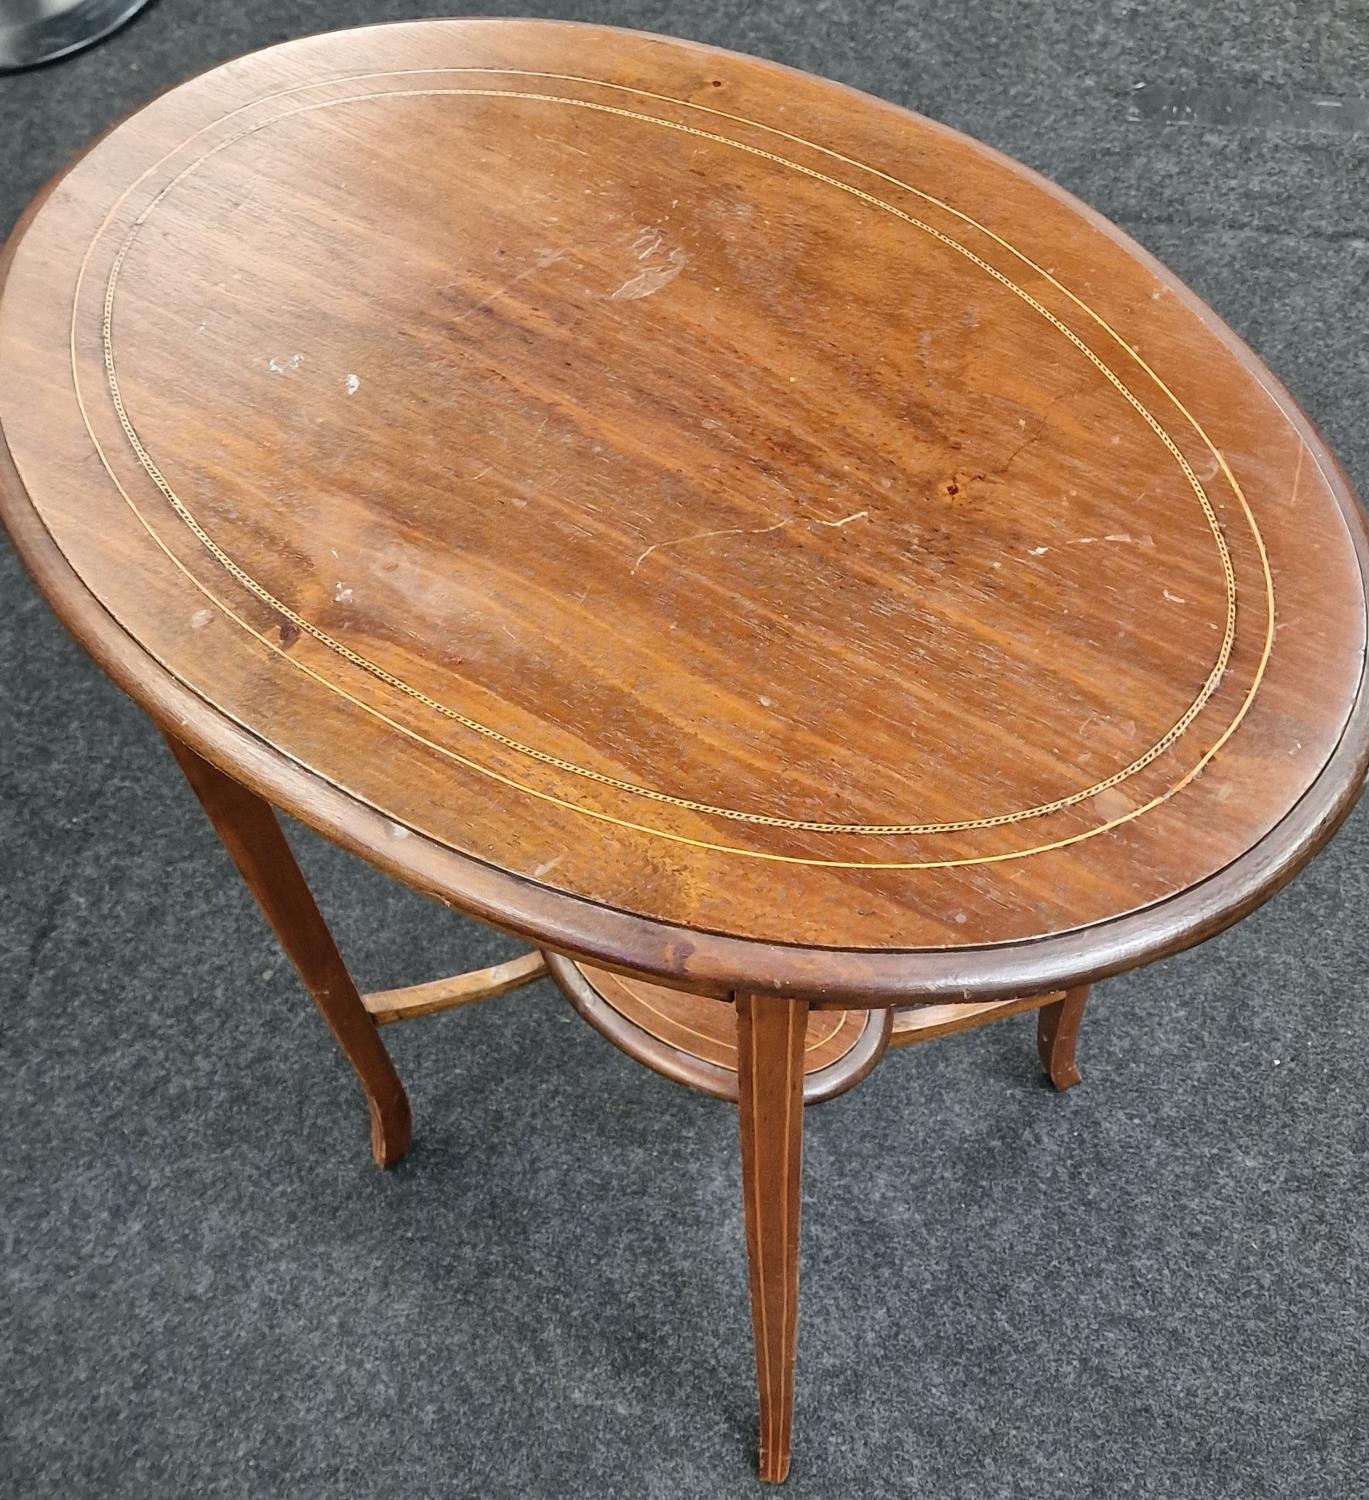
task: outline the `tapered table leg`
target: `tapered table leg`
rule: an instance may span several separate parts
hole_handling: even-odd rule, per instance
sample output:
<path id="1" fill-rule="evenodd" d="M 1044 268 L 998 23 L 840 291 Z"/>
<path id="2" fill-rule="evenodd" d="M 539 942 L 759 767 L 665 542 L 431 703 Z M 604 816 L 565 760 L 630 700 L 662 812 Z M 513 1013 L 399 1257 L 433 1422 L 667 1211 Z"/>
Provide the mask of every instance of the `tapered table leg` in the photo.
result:
<path id="1" fill-rule="evenodd" d="M 760 1409 L 759 1471 L 762 1481 L 781 1482 L 788 1474 L 791 1453 L 798 1290 L 798 1256 L 803 1114 L 803 1065 L 808 1005 L 778 998 L 736 996 L 741 1153 L 745 1222 Z"/>
<path id="2" fill-rule="evenodd" d="M 1056 1089 L 1064 1091 L 1083 1081 L 1075 1060 L 1076 1041 L 1090 987 L 1083 984 L 1067 991 L 1063 999 L 1041 1008 L 1038 1013 L 1037 1045 L 1041 1062 Z"/>
<path id="3" fill-rule="evenodd" d="M 398 1075 L 337 948 L 269 804 L 167 734 L 168 745 L 235 864 L 356 1073 L 370 1109 L 372 1155 L 382 1167 L 398 1162 L 409 1146 L 411 1130 L 410 1106 Z"/>

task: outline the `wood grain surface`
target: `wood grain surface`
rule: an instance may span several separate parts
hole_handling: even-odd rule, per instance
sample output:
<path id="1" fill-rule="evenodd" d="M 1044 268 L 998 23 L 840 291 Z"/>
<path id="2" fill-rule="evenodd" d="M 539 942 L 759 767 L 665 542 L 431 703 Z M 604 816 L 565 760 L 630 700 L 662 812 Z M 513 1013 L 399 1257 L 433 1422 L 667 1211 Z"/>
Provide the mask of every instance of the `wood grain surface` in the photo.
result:
<path id="1" fill-rule="evenodd" d="M 613 1043 L 652 1070 L 713 1097 L 737 1102 L 739 1059 L 738 1016 L 735 1002 L 672 989 L 551 955 L 547 958 L 551 974 L 578 1013 Z M 804 1104 L 814 1104 L 838 1096 L 866 1078 L 892 1042 L 895 1013 L 887 1007 L 867 1010 L 809 1009 L 802 1051 Z M 976 1006 L 958 1006 L 953 1009 L 976 1011 Z M 913 1015 L 935 1007 L 919 1007 Z"/>
<path id="2" fill-rule="evenodd" d="M 1233 919 L 1290 874 L 1334 828 L 1364 778 L 1365 527 L 1336 462 L 1272 376 L 1189 292 L 1116 230 L 1022 167 L 905 111 L 775 66 L 679 42 L 543 22 L 449 21 L 341 33 L 271 49 L 184 84 L 114 130 L 56 183 L 12 238 L 0 307 L 0 499 L 21 551 L 61 616 L 125 686 L 195 749 L 328 834 L 448 901 L 561 950 L 696 986 L 886 997 L 1041 989 L 1169 950 Z"/>
<path id="3" fill-rule="evenodd" d="M 361 995 L 363 1004 L 378 1026 L 431 1015 L 500 997 L 535 982 L 547 973 L 544 955 L 534 952 L 491 966 L 440 979 Z"/>
<path id="4" fill-rule="evenodd" d="M 167 744 L 237 869 L 354 1070 L 366 1099 L 370 1116 L 372 1156 L 379 1166 L 392 1166 L 408 1151 L 413 1123 L 407 1095 L 359 993 L 270 806 L 168 734 Z"/>
<path id="5" fill-rule="evenodd" d="M 738 1043 L 739 1115 L 744 1217 L 759 1400 L 758 1473 L 763 1482 L 780 1483 L 787 1477 L 791 1460 L 797 1338 L 803 1126 L 803 1054 L 807 1008 L 803 1002 L 789 1003 L 778 997 L 738 995 L 736 1002 Z"/>

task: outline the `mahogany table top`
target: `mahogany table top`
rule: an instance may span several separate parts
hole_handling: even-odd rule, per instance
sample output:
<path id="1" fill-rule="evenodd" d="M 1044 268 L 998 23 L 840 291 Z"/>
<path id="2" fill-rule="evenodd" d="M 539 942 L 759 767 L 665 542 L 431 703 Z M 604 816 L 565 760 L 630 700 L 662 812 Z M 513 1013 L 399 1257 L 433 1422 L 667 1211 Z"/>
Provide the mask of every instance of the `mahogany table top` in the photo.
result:
<path id="1" fill-rule="evenodd" d="M 1306 861 L 1351 805 L 1367 761 L 1365 521 L 1335 460 L 1290 397 L 1216 316 L 1126 236 L 1048 182 L 975 142 L 885 103 L 760 61 L 676 41 L 559 23 L 461 20 L 399 25 L 296 41 L 221 67 L 159 98 L 100 141 L 48 189 L 11 239 L 0 307 L 0 501 L 19 548 L 56 610 L 110 672 L 176 734 L 292 813 L 424 889 L 547 945 L 685 983 L 878 998 L 993 993 L 1098 974 L 1183 945 L 1237 917 Z"/>

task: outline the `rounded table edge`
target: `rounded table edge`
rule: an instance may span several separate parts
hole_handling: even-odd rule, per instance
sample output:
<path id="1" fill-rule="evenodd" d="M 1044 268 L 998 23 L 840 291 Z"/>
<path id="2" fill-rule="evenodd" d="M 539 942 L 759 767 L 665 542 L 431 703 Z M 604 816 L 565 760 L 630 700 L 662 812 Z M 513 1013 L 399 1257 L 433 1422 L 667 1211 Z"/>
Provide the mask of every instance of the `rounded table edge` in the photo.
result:
<path id="1" fill-rule="evenodd" d="M 1369 773 L 1369 700 L 1363 651 L 1358 688 L 1336 748 L 1296 804 L 1248 851 L 1185 891 L 1111 919 L 1047 936 L 992 946 L 913 950 L 854 950 L 786 945 L 678 926 L 545 887 L 413 832 L 398 851 L 389 817 L 299 764 L 208 703 L 152 657 L 86 587 L 31 504 L 0 427 L 0 515 L 31 578 L 64 626 L 105 671 L 158 725 L 284 812 L 378 868 L 462 913 L 576 959 L 705 994 L 770 993 L 821 1003 L 879 1006 L 1005 999 L 1099 980 L 1186 949 L 1234 924 L 1296 876 L 1333 835 L 1353 807 Z M 1328 460 L 1329 478 L 1358 559 L 1369 621 L 1369 522 L 1339 459 L 1294 397 L 1243 339 L 1167 267 L 1116 224 L 1048 178 L 982 142 L 897 104 L 837 82 L 836 86 L 911 116 L 1004 162 L 1068 205 L 1163 277 L 1271 396 L 1312 452 Z M 52 193 L 76 164 L 125 122 L 120 119 L 71 156 L 28 203 L 0 247 L 0 302 L 14 251 Z M 791 72 L 784 64 L 691 41 L 689 47 Z M 614 32 L 628 29 L 546 21 Z M 674 43 L 686 39 L 635 33 Z"/>
<path id="2" fill-rule="evenodd" d="M 469 916 L 552 950 L 614 970 L 705 993 L 753 992 L 870 1006 L 1011 998 L 1105 978 L 1194 945 L 1239 920 L 1293 878 L 1328 840 L 1350 811 L 1369 772 L 1369 700 L 1363 681 L 1337 748 L 1307 792 L 1264 838 L 1222 870 L 1168 900 L 1091 926 L 1019 943 L 964 949 L 866 951 L 789 946 L 673 926 L 536 884 L 417 834 L 396 841 L 390 818 L 297 763 L 209 704 L 147 654 L 84 586 L 28 501 L 0 432 L 0 513 L 34 582 L 68 630 L 112 679 L 164 729 L 278 808 L 387 873 Z M 1361 519 L 1355 535 L 1363 573 L 1369 574 L 1369 530 Z"/>

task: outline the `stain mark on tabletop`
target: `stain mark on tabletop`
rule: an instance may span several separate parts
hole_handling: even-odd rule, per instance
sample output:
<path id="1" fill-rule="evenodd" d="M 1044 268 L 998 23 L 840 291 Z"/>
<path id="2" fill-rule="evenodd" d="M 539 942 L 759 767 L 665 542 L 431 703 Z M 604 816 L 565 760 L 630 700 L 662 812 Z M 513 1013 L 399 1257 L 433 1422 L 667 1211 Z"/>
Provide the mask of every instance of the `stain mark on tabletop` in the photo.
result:
<path id="1" fill-rule="evenodd" d="M 1129 817 L 1135 810 L 1135 805 L 1130 797 L 1118 787 L 1110 787 L 1096 795 L 1094 802 L 1094 806 L 1098 814 L 1107 821 Z"/>
<path id="2" fill-rule="evenodd" d="M 981 472 L 957 471 L 939 487 L 939 494 L 948 501 L 959 504 L 966 504 L 971 497 L 971 489 L 977 483 L 983 482 L 987 476 Z"/>

